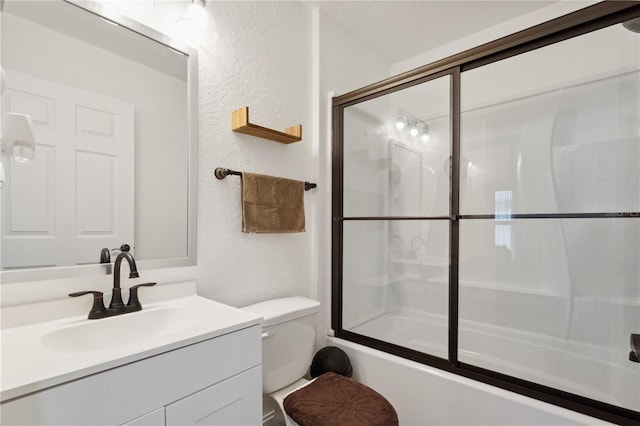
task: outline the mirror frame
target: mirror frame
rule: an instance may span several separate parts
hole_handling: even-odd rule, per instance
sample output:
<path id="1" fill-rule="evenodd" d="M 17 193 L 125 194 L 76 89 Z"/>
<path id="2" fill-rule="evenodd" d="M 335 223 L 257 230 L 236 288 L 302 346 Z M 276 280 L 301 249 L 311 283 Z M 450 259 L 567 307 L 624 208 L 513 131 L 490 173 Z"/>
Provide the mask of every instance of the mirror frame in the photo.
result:
<path id="1" fill-rule="evenodd" d="M 187 192 L 187 254 L 183 257 L 136 261 L 139 270 L 146 270 L 192 266 L 196 265 L 197 259 L 197 167 L 198 103 L 198 50 L 178 40 L 138 22 L 107 6 L 92 1 L 80 0 L 60 0 L 73 7 L 77 7 L 98 16 L 109 20 L 139 35 L 150 39 L 182 53 L 187 57 L 188 117 L 188 167 L 189 175 L 187 181 L 188 185 Z M 72 266 L 0 271 L 0 284 L 7 284 L 97 275 L 111 274 L 113 264 L 101 264 L 97 263 L 93 265 Z"/>

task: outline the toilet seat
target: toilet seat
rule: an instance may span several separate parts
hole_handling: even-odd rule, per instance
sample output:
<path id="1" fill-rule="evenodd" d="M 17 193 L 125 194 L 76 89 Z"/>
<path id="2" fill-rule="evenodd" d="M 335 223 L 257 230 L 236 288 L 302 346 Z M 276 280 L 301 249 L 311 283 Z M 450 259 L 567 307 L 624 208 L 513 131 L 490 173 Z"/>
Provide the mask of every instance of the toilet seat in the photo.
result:
<path id="1" fill-rule="evenodd" d="M 367 386 L 335 373 L 329 372 L 317 377 L 314 382 L 307 384 L 288 394 L 283 400 L 284 411 L 291 419 L 307 426 L 340 425 L 358 426 L 371 425 L 389 426 L 398 425 L 397 413 L 391 404 L 381 395 Z"/>
<path id="2" fill-rule="evenodd" d="M 287 396 L 313 382 L 316 379 L 308 380 L 303 378 L 286 387 L 274 392 L 269 395 L 277 404 L 284 417 L 285 423 L 286 426 L 299 426 L 286 412 L 284 408 L 284 400 Z"/>

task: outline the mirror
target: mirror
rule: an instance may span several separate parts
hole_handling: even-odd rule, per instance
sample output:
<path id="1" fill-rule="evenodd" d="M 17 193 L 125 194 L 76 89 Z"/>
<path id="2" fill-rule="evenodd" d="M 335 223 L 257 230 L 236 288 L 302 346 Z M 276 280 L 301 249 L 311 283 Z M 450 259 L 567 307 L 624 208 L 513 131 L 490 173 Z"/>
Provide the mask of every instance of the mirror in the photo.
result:
<path id="1" fill-rule="evenodd" d="M 141 269 L 195 265 L 195 242 L 197 114 L 197 51 L 98 4 L 86 2 L 5 0 L 1 16 L 1 64 L 5 75 L 2 99 L 2 116 L 11 113 L 30 114 L 37 148 L 35 158 L 27 164 L 2 156 L 5 183 L 2 193 L 2 283 L 8 283 L 106 273 L 111 267 L 99 263 L 102 249 L 107 247 L 113 261 L 123 243 L 129 245 Z"/>

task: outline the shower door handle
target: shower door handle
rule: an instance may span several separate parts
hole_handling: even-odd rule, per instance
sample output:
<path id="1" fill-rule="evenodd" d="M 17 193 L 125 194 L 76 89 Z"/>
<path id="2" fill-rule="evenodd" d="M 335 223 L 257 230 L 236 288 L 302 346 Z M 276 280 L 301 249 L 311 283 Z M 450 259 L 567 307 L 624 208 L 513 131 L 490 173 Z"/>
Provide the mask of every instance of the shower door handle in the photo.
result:
<path id="1" fill-rule="evenodd" d="M 640 363 L 640 334 L 633 334 L 633 332 L 630 336 L 630 344 L 631 350 L 629 354 L 629 360 L 633 362 Z"/>

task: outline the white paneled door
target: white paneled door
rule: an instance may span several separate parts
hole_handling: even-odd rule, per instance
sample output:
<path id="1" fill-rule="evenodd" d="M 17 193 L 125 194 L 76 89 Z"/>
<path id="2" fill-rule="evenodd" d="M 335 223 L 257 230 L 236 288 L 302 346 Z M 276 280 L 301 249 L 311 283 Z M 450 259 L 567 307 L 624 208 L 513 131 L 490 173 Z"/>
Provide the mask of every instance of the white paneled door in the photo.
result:
<path id="1" fill-rule="evenodd" d="M 126 102 L 15 72 L 7 72 L 8 88 L 4 96 L 4 111 L 28 114 L 32 116 L 36 141 L 36 154 L 33 161 L 21 164 L 4 158 L 7 182 L 2 194 L 2 269 L 79 265 L 98 262 L 101 248 L 116 248 L 125 243 L 134 246 L 134 105 Z"/>

